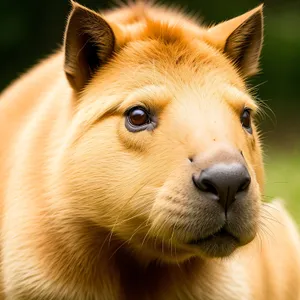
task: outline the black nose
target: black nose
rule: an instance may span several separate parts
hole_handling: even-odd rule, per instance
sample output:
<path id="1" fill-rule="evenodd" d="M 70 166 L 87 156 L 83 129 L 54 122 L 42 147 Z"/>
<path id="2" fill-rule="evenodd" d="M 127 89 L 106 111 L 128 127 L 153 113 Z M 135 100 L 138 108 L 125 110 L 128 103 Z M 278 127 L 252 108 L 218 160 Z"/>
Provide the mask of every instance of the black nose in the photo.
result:
<path id="1" fill-rule="evenodd" d="M 193 176 L 193 181 L 197 188 L 204 192 L 213 199 L 217 199 L 224 208 L 226 212 L 229 207 L 236 199 L 238 193 L 246 190 L 250 184 L 251 178 L 248 172 L 246 167 L 241 163 L 237 163 L 227 164 L 219 163 L 201 171 L 200 176 Z"/>

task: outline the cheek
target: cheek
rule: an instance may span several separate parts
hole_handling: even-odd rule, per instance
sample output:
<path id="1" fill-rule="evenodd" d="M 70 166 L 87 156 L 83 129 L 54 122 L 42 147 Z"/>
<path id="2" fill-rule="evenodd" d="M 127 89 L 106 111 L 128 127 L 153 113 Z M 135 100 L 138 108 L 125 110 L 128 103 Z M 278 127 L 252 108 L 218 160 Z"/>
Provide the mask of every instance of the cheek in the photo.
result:
<path id="1" fill-rule="evenodd" d="M 118 142 L 126 149 L 133 151 L 141 152 L 145 153 L 150 148 L 152 139 L 153 132 L 151 131 L 146 130 L 137 132 L 129 132 L 125 126 L 125 122 L 124 118 L 119 118 L 117 126 L 117 130 Z"/>
<path id="2" fill-rule="evenodd" d="M 253 124 L 253 134 L 247 133 L 242 127 L 241 123 L 231 116 L 226 122 L 227 126 L 223 130 L 224 135 L 218 135 L 217 141 L 222 139 L 226 142 L 230 141 L 230 142 L 234 147 L 242 152 L 248 166 L 251 177 L 254 178 L 253 183 L 256 189 L 261 193 L 263 192 L 264 182 L 264 168 L 262 156 L 262 150 L 257 131 Z"/>
<path id="3" fill-rule="evenodd" d="M 125 226 L 124 220 L 132 218 L 134 216 L 140 216 L 141 220 L 146 218 L 151 208 L 157 189 L 160 183 L 161 173 L 156 161 L 145 158 L 148 157 L 125 147 L 118 134 L 115 120 L 110 118 L 91 128 L 80 140 L 65 153 L 64 171 L 63 177 L 65 182 L 66 190 L 71 201 L 72 206 L 78 213 L 82 214 L 96 222 L 102 226 L 109 227 L 116 223 L 116 218 Z M 131 225 L 141 221 L 137 218 L 132 220 Z"/>
<path id="4" fill-rule="evenodd" d="M 262 150 L 261 143 L 256 135 L 252 149 L 250 153 L 252 161 L 252 164 L 256 174 L 256 178 L 259 185 L 260 191 L 262 194 L 264 191 L 264 176 L 265 176 L 264 172 L 264 168 Z"/>
<path id="5" fill-rule="evenodd" d="M 245 135 L 243 141 L 243 142 L 240 148 L 241 148 L 246 161 L 251 170 L 251 177 L 255 176 L 255 184 L 258 185 L 258 188 L 261 194 L 263 192 L 264 184 L 264 168 L 262 156 L 262 151 L 260 142 L 256 133 L 255 128 L 253 131 L 253 135 L 251 136 Z"/>

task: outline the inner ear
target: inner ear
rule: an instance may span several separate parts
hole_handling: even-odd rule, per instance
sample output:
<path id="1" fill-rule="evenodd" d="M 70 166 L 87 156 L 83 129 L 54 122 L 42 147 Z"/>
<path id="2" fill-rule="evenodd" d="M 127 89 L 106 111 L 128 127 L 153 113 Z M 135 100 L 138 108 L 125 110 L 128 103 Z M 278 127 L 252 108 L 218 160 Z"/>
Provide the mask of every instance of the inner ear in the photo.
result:
<path id="1" fill-rule="evenodd" d="M 244 14 L 237 17 L 221 23 L 208 29 L 206 40 L 207 42 L 219 50 L 225 53 L 228 58 L 232 61 L 242 76 L 247 77 L 253 75 L 258 71 L 259 61 L 263 39 L 263 6 L 261 5 L 256 8 Z"/>
<path id="2" fill-rule="evenodd" d="M 86 64 L 86 65 L 89 69 L 89 76 L 90 76 L 95 73 L 96 70 L 100 67 L 101 63 L 100 56 L 101 50 L 97 44 L 97 43 L 93 42 L 93 37 L 91 36 L 87 33 L 83 33 L 81 39 L 82 37 L 82 44 L 83 46 L 80 54 L 79 55 L 80 59 L 82 59 L 81 64 Z M 103 64 L 105 61 L 104 59 Z"/>
<path id="3" fill-rule="evenodd" d="M 94 74 L 101 66 L 107 62 L 112 55 L 115 45 L 115 37 L 112 29 L 108 23 L 97 13 L 82 6 L 72 1 L 73 9 L 69 17 L 65 35 L 65 64 L 64 66 L 65 72 L 71 86 L 77 91 L 82 90 Z"/>
<path id="4" fill-rule="evenodd" d="M 244 23 L 242 23 L 239 27 L 235 29 L 227 39 L 225 44 L 224 51 L 231 59 L 236 66 L 244 76 L 249 76 L 255 74 L 258 70 L 259 60 L 261 52 L 263 36 L 263 28 L 262 15 L 260 10 L 247 19 Z"/>

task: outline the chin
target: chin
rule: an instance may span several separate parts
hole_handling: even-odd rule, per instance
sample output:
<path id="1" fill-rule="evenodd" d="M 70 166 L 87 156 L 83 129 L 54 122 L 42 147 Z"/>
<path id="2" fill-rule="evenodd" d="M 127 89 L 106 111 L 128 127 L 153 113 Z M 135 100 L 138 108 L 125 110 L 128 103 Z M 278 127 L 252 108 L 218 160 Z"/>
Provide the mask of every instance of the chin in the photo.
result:
<path id="1" fill-rule="evenodd" d="M 242 246 L 240 242 L 237 238 L 230 234 L 226 232 L 222 233 L 218 233 L 203 239 L 197 240 L 191 242 L 190 245 L 199 251 L 200 255 L 207 257 L 214 258 L 221 258 L 229 256 L 238 248 Z"/>

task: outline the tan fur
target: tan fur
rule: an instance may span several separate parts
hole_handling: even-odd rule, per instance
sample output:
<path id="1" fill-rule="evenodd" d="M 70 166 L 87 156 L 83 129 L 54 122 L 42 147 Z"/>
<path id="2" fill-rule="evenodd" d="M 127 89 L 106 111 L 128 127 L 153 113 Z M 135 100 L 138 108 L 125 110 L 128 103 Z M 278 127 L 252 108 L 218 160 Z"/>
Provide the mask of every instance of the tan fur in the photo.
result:
<path id="1" fill-rule="evenodd" d="M 197 300 L 287 300 L 300 299 L 300 247 L 298 234 L 294 224 L 279 200 L 267 205 L 261 203 L 264 181 L 262 157 L 258 133 L 254 126 L 252 135 L 247 134 L 241 125 L 239 114 L 245 105 L 257 112 L 257 105 L 247 90 L 243 78 L 255 72 L 260 51 L 259 36 L 254 34 L 263 25 L 259 22 L 262 12 L 262 6 L 243 16 L 210 28 L 198 25 L 196 21 L 175 10 L 139 3 L 106 13 L 103 17 L 109 27 L 97 13 L 90 11 L 94 24 L 88 32 L 92 38 L 103 37 L 99 45 L 112 45 L 111 28 L 116 39 L 113 55 L 109 56 L 110 48 L 99 48 L 99 57 L 108 61 L 93 74 L 84 60 L 76 61 L 80 54 L 75 34 L 62 50 L 48 58 L 9 87 L 0 98 L 0 193 L 2 220 L 1 237 L 2 266 L 1 271 L 3 299 L 63 299 L 124 300 L 145 299 L 166 300 L 170 299 Z M 183 221 L 201 224 L 206 217 L 205 207 L 200 207 L 197 190 L 191 186 L 191 176 L 211 163 L 212 156 L 220 162 L 234 159 L 237 149 L 242 151 L 252 180 L 238 224 L 252 229 L 245 232 L 248 244 L 235 250 L 227 259 L 209 257 L 204 251 L 185 245 L 193 236 L 192 232 L 176 230 L 176 222 Z M 124 113 L 130 106 L 143 103 L 158 112 L 159 124 L 153 131 L 129 132 L 124 125 Z M 239 60 L 237 49 L 254 27 L 253 43 L 249 44 L 249 55 Z M 73 2 L 73 13 L 82 10 L 84 15 L 87 10 Z M 64 50 L 70 51 L 69 60 L 64 60 Z M 241 24 L 246 24 L 241 32 L 234 30 Z M 101 19 L 100 33 L 94 26 Z M 192 165 L 189 161 L 189 156 L 196 158 Z M 192 204 L 200 209 L 188 210 Z M 64 62 L 68 80 L 64 73 Z"/>

